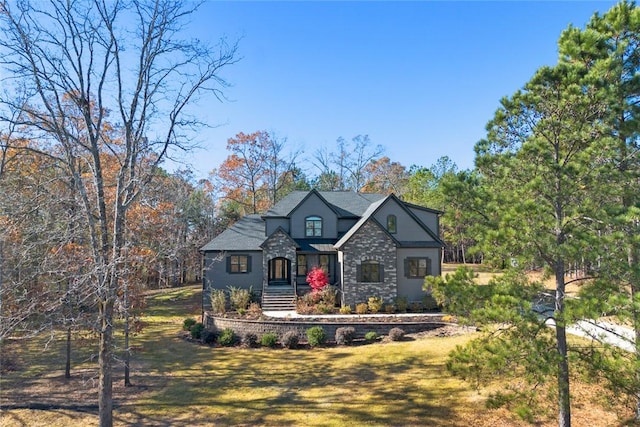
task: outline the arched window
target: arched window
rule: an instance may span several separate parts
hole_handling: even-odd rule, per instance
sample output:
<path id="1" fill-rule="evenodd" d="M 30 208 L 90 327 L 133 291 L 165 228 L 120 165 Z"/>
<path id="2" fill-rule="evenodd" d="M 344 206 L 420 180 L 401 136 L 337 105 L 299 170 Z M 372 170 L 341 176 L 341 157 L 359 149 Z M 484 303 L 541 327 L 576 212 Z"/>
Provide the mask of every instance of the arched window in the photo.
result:
<path id="1" fill-rule="evenodd" d="M 397 231 L 397 220 L 395 215 L 388 215 L 387 218 L 387 229 L 389 233 L 391 233 L 395 234 Z"/>
<path id="2" fill-rule="evenodd" d="M 310 216 L 305 219 L 305 237 L 322 237 L 322 218 L 315 216 Z"/>

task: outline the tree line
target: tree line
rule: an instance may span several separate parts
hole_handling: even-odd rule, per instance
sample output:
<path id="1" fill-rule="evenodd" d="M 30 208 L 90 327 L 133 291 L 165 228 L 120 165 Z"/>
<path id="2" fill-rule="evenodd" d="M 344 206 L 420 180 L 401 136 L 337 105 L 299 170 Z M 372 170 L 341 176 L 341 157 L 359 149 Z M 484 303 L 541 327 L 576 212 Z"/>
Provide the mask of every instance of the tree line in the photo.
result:
<path id="1" fill-rule="evenodd" d="M 219 167 L 213 169 L 204 181 L 217 208 L 217 216 L 224 224 L 230 224 L 245 215 L 263 213 L 292 191 L 316 189 L 320 191 L 348 191 L 372 193 L 393 194 L 408 202 L 441 210 L 441 234 L 448 246 L 443 253 L 443 262 L 482 262 L 482 252 L 472 252 L 476 242 L 473 238 L 472 225 L 478 222 L 473 218 L 481 213 L 474 204 L 479 201 L 473 199 L 470 190 L 480 185 L 477 173 L 469 170 L 459 171 L 455 163 L 446 156 L 438 159 L 425 159 L 425 163 L 434 162 L 429 166 L 412 165 L 408 167 L 385 156 L 385 148 L 381 145 L 375 145 L 368 135 L 358 135 L 348 139 L 339 136 L 333 147 L 321 147 L 309 154 L 292 148 L 287 140 L 267 131 L 257 131 L 250 133 L 240 133 L 228 139 L 226 148 L 229 154 Z"/>
<path id="2" fill-rule="evenodd" d="M 10 336 L 27 336 L 52 325 L 67 330 L 69 347 L 74 329 L 91 326 L 99 336 L 99 387 L 100 425 L 112 425 L 112 375 L 114 359 L 114 318 L 124 318 L 125 334 L 136 328 L 135 315 L 143 306 L 142 290 L 200 280 L 200 247 L 245 214 L 263 213 L 293 190 L 345 191 L 393 193 L 405 201 L 442 210 L 443 262 L 482 262 L 505 271 L 544 268 L 554 279 L 552 317 L 555 327 L 543 329 L 530 301 L 541 289 L 516 272 L 478 293 L 466 272 L 431 283 L 448 303 L 463 316 L 509 327 L 457 350 L 450 366 L 466 375 L 473 371 L 479 381 L 515 365 L 531 375 L 525 378 L 534 386 L 556 380 L 559 426 L 571 425 L 570 369 L 574 362 L 640 402 L 640 358 L 610 347 L 579 349 L 566 340 L 566 327 L 576 320 L 609 314 L 632 326 L 640 351 L 640 314 L 638 309 L 640 140 L 640 13 L 635 3 L 623 1 L 604 15 L 595 15 L 585 28 L 568 27 L 560 36 L 558 64 L 540 68 L 522 88 L 503 100 L 487 127 L 487 137 L 476 144 L 476 168 L 462 171 L 448 158 L 424 159 L 430 166 L 398 164 L 365 135 L 337 139 L 335 146 L 318 148 L 307 158 L 272 133 L 260 130 L 237 134 L 227 140 L 228 157 L 203 180 L 196 180 L 189 171 L 164 171 L 163 162 L 175 150 L 190 150 L 192 132 L 200 124 L 193 106 L 206 94 L 219 98 L 227 85 L 220 72 L 235 63 L 237 46 L 223 39 L 215 47 L 180 38 L 181 21 L 195 11 L 187 5 L 154 1 L 110 2 L 54 1 L 46 4 L 23 2 L 0 5 L 2 67 L 7 78 L 0 99 L 0 276 L 0 342 Z M 567 299 L 569 281 L 579 284 L 580 298 Z"/>

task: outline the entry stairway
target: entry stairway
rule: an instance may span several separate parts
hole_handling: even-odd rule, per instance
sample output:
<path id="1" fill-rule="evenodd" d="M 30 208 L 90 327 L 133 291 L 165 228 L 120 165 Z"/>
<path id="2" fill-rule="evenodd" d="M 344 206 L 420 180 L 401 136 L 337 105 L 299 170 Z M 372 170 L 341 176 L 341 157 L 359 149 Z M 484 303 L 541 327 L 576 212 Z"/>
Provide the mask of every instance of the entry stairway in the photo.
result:
<path id="1" fill-rule="evenodd" d="M 280 286 L 271 285 L 266 287 L 263 291 L 262 296 L 262 311 L 290 311 L 295 310 L 296 306 L 295 302 L 296 300 L 296 296 L 293 287 L 288 285 Z"/>

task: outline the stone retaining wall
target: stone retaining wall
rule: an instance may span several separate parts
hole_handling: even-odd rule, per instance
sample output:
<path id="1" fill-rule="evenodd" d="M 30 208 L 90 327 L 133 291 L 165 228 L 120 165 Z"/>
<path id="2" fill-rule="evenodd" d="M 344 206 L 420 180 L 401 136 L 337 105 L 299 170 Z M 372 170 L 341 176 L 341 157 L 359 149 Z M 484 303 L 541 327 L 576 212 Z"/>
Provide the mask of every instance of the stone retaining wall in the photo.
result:
<path id="1" fill-rule="evenodd" d="M 282 319 L 254 320 L 237 319 L 215 316 L 209 312 L 205 312 L 203 322 L 206 328 L 215 331 L 220 331 L 230 327 L 237 335 L 242 337 L 248 333 L 254 333 L 259 337 L 271 331 L 281 337 L 287 332 L 292 330 L 297 332 L 301 339 L 306 340 L 306 329 L 318 325 L 323 327 L 330 342 L 334 340 L 336 329 L 342 327 L 354 327 L 356 334 L 356 338 L 363 338 L 367 332 L 373 331 L 380 335 L 388 335 L 390 329 L 398 327 L 408 334 L 431 330 L 450 324 L 442 321 L 442 316 L 435 316 L 427 321 L 392 321 L 382 322 L 373 320 L 369 321 L 337 321 L 333 319 L 329 321 L 317 319 Z"/>

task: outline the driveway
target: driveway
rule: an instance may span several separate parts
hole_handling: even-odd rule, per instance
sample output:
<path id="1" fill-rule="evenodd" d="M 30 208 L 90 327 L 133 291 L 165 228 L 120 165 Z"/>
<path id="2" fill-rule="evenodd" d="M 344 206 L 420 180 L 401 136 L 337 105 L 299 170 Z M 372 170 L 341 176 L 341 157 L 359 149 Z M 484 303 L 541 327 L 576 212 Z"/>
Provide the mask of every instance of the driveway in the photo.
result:
<path id="1" fill-rule="evenodd" d="M 631 352 L 635 351 L 635 342 L 633 330 L 630 328 L 606 322 L 593 320 L 582 320 L 566 328 L 567 333 L 574 335 L 592 339 L 597 341 L 615 346 Z M 555 327 L 555 321 L 552 319 L 547 319 L 546 324 L 551 327 Z"/>

